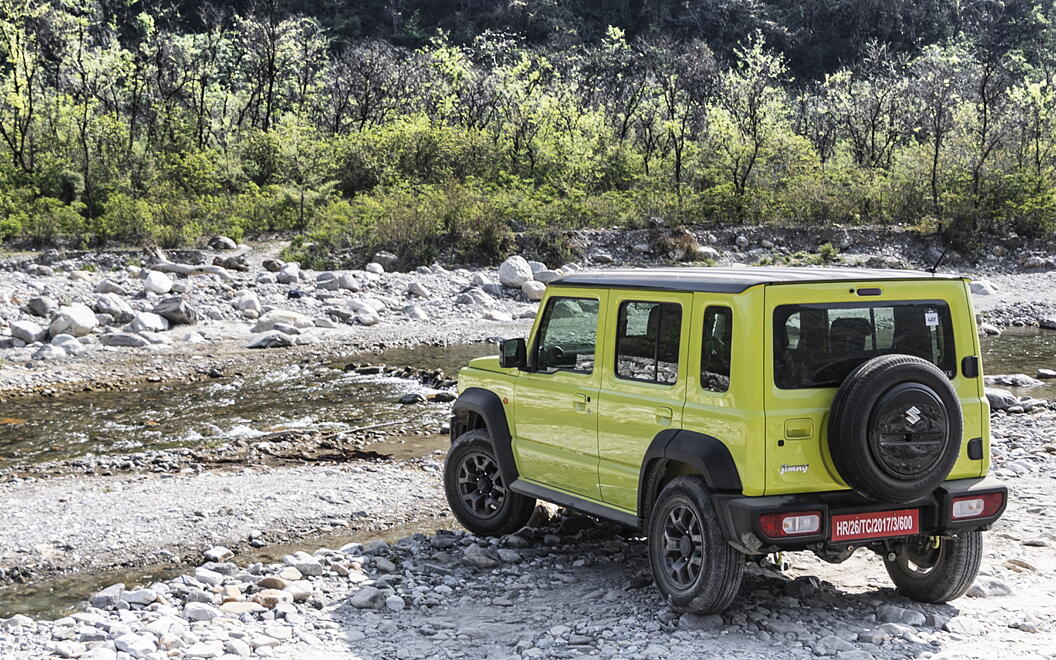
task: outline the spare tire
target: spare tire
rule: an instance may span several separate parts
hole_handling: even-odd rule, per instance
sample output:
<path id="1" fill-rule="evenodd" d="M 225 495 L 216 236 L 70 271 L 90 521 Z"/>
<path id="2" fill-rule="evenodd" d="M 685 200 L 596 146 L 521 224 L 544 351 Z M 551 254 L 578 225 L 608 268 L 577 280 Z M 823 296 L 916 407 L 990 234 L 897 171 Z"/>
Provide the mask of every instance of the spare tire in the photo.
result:
<path id="1" fill-rule="evenodd" d="M 962 416 L 959 400 L 947 376 L 932 363 L 917 357 L 906 355 L 885 355 L 865 362 L 852 372 L 841 385 L 834 399 L 828 427 L 828 444 L 833 465 L 846 483 L 862 496 L 882 502 L 907 503 L 928 495 L 945 480 L 959 456 L 962 432 Z"/>

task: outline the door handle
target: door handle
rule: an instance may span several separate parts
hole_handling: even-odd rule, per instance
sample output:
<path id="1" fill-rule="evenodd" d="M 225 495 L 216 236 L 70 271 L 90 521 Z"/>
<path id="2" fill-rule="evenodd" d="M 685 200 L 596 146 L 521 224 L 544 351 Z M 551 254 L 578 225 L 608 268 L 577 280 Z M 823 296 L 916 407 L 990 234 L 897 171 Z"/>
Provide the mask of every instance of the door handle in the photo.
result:
<path id="1" fill-rule="evenodd" d="M 589 399 L 587 395 L 583 393 L 577 393 L 573 395 L 573 400 L 572 404 L 574 409 L 581 412 L 586 412 Z"/>
<path id="2" fill-rule="evenodd" d="M 656 409 L 655 418 L 657 425 L 669 425 L 673 418 L 673 412 L 671 408 L 661 406 Z"/>

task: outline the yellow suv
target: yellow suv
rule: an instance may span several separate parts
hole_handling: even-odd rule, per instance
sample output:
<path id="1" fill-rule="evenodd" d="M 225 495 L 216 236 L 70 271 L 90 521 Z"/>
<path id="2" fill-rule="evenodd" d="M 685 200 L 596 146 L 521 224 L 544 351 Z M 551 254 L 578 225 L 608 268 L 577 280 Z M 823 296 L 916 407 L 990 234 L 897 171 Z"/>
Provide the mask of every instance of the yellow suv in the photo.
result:
<path id="1" fill-rule="evenodd" d="M 503 341 L 500 356 L 476 359 L 461 371 L 445 471 L 446 496 L 457 519 L 474 534 L 495 535 L 514 532 L 527 522 L 538 498 L 640 530 L 647 536 L 651 566 L 657 587 L 676 610 L 699 612 L 721 611 L 735 599 L 746 558 L 782 550 L 810 550 L 829 562 L 842 562 L 861 546 L 880 554 L 898 591 L 919 601 L 942 602 L 961 596 L 977 575 L 982 553 L 982 533 L 1003 513 L 1008 491 L 989 477 L 989 409 L 984 393 L 975 320 L 966 279 L 921 272 L 854 269 L 760 268 L 669 268 L 572 273 L 550 283 L 529 339 Z"/>

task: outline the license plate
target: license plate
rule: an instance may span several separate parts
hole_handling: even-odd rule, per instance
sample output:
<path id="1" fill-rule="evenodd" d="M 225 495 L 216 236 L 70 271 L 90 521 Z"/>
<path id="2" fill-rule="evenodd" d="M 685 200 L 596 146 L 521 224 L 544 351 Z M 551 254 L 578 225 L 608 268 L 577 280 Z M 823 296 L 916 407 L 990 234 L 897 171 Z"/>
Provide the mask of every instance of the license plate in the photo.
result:
<path id="1" fill-rule="evenodd" d="M 919 509 L 904 509 L 901 510 L 835 515 L 831 517 L 831 541 L 855 540 L 912 535 L 919 533 Z"/>

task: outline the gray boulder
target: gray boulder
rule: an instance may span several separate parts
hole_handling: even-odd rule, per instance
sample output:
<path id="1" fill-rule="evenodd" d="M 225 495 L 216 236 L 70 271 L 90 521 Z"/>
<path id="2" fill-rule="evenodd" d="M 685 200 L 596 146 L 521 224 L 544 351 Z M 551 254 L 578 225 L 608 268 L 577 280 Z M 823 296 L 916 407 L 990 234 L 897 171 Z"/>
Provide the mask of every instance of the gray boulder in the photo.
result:
<path id="1" fill-rule="evenodd" d="M 47 335 L 47 330 L 42 326 L 31 321 L 15 321 L 10 324 L 11 333 L 14 338 L 21 340 L 28 344 L 43 341 Z"/>
<path id="2" fill-rule="evenodd" d="M 1006 410 L 1018 403 L 1018 398 L 1007 390 L 995 388 L 985 388 L 985 394 L 992 411 L 997 411 Z"/>
<path id="3" fill-rule="evenodd" d="M 253 337 L 247 345 L 248 348 L 279 348 L 294 346 L 294 340 L 291 336 L 276 330 L 269 330 Z"/>
<path id="4" fill-rule="evenodd" d="M 125 287 L 111 279 L 108 278 L 103 280 L 94 288 L 95 293 L 108 294 L 130 295 L 130 291 Z"/>
<path id="5" fill-rule="evenodd" d="M 29 300 L 27 304 L 28 311 L 32 314 L 40 317 L 49 318 L 58 312 L 59 306 L 57 302 L 52 298 L 46 296 L 42 297 L 36 297 Z"/>
<path id="6" fill-rule="evenodd" d="M 126 347 L 139 348 L 149 346 L 150 342 L 145 338 L 137 334 L 124 332 L 105 334 L 99 338 L 101 344 L 105 346 L 116 347 Z"/>
<path id="7" fill-rule="evenodd" d="M 132 307 L 116 293 L 110 292 L 103 294 L 97 298 L 93 305 L 94 311 L 99 314 L 106 314 L 112 317 L 116 321 L 122 323 L 126 323 L 132 320 L 135 313 Z"/>
<path id="8" fill-rule="evenodd" d="M 173 289 L 173 280 L 167 275 L 159 271 L 148 271 L 143 281 L 143 290 L 160 295 L 168 293 Z"/>
<path id="9" fill-rule="evenodd" d="M 237 244 L 232 238 L 220 235 L 212 238 L 208 243 L 208 247 L 214 250 L 232 250 L 237 249 Z"/>
<path id="10" fill-rule="evenodd" d="M 997 287 L 991 282 L 987 280 L 975 280 L 970 282 L 970 290 L 972 294 L 989 296 L 997 293 Z"/>
<path id="11" fill-rule="evenodd" d="M 553 281 L 561 277 L 561 273 L 554 270 L 539 270 L 534 275 L 534 280 L 545 284 Z"/>
<path id="12" fill-rule="evenodd" d="M 60 308 L 58 315 L 53 319 L 49 327 L 49 333 L 53 336 L 65 333 L 77 337 L 88 335 L 99 324 L 92 309 L 81 303 L 74 304 Z"/>
<path id="13" fill-rule="evenodd" d="M 546 285 L 540 282 L 534 281 L 528 281 L 523 283 L 521 289 L 528 299 L 532 301 L 539 301 L 544 297 L 546 290 Z"/>
<path id="14" fill-rule="evenodd" d="M 534 273 L 530 265 L 523 257 L 515 255 L 505 260 L 499 267 L 499 277 L 500 283 L 504 286 L 512 288 L 520 288 L 525 282 L 533 279 Z"/>
<path id="15" fill-rule="evenodd" d="M 161 332 L 169 329 L 169 323 L 167 319 L 155 313 L 147 312 L 136 312 L 128 327 L 134 332 Z"/>
<path id="16" fill-rule="evenodd" d="M 372 261 L 382 266 L 387 271 L 392 270 L 396 265 L 398 261 L 398 256 L 388 251 L 378 251 L 373 256 Z"/>
<path id="17" fill-rule="evenodd" d="M 181 324 L 190 325 L 196 323 L 199 317 L 197 310 L 193 307 L 182 296 L 172 296 L 162 300 L 154 307 L 154 313 L 164 318 L 172 324 Z"/>
<path id="18" fill-rule="evenodd" d="M 67 352 L 61 347 L 56 345 L 48 344 L 38 349 L 32 356 L 32 359 L 39 360 L 48 360 L 61 358 L 67 356 Z"/>
<path id="19" fill-rule="evenodd" d="M 296 263 L 287 263 L 277 272 L 276 277 L 277 282 L 283 284 L 292 284 L 300 281 L 302 275 L 299 265 Z"/>

